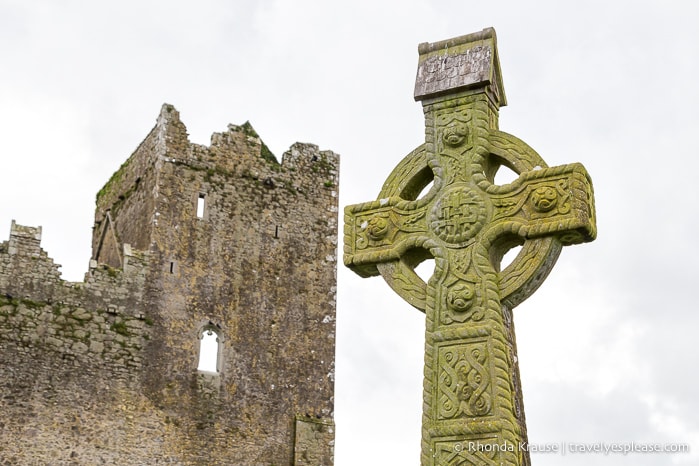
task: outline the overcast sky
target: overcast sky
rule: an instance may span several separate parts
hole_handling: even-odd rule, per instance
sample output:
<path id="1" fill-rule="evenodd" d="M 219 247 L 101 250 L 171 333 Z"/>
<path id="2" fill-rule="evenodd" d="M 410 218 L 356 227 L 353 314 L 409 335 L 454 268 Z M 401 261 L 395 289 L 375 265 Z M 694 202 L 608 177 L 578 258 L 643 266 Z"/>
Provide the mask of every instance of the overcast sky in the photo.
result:
<path id="1" fill-rule="evenodd" d="M 590 442 L 691 443 L 691 454 L 579 455 L 536 454 L 532 458 L 535 465 L 644 465 L 699 464 L 698 338 L 697 285 L 699 213 L 697 188 L 699 108 L 699 3 L 691 1 L 396 1 L 125 1 L 113 2 L 0 0 L 0 241 L 8 239 L 11 222 L 43 226 L 43 248 L 62 266 L 65 279 L 81 280 L 88 266 L 95 194 L 150 130 L 164 101 L 177 107 L 193 142 L 208 144 L 210 134 L 249 120 L 278 158 L 294 141 L 311 142 L 341 154 L 341 205 L 373 200 L 393 166 L 424 140 L 422 110 L 412 97 L 419 45 L 495 26 L 508 106 L 501 110 L 500 128 L 526 141 L 552 166 L 581 161 L 591 174 L 596 192 L 599 238 L 593 243 L 566 248 L 549 278 L 534 296 L 514 310 L 530 443 Z M 380 278 L 362 279 L 341 267 L 339 272 L 336 394 L 336 465 L 419 465 L 424 316 L 398 298 Z"/>

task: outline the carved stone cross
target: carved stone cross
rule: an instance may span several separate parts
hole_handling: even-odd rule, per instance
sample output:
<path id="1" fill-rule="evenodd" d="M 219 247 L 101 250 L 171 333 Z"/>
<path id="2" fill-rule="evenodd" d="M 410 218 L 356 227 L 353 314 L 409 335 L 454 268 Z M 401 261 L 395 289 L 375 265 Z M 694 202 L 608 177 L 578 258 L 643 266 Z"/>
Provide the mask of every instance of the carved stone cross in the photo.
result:
<path id="1" fill-rule="evenodd" d="M 388 177 L 377 200 L 345 208 L 344 264 L 363 277 L 381 275 L 400 296 L 426 314 L 421 465 L 523 465 L 530 464 L 511 310 L 537 290 L 552 268 L 563 246 L 590 241 L 597 236 L 591 179 L 582 165 L 573 164 L 549 168 L 537 153 L 520 139 L 498 130 L 498 108 L 506 104 L 493 28 L 441 42 L 420 45 L 415 98 L 423 103 L 426 125 L 426 142 L 405 157 Z M 426 284 L 413 270 L 428 257 L 435 260 L 435 272 Z M 520 176 L 510 184 L 498 185 L 493 181 L 498 168 L 505 166 Z M 501 258 L 509 249 L 519 245 L 523 247 L 510 265 L 500 271 Z"/>

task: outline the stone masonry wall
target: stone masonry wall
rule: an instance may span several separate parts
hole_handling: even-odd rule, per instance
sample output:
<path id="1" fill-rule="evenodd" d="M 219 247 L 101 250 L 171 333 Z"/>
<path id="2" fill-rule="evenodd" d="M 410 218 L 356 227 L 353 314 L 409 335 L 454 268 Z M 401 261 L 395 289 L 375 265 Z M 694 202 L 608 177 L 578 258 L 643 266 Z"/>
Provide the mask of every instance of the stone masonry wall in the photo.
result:
<path id="1" fill-rule="evenodd" d="M 154 310 L 156 333 L 169 336 L 148 347 L 149 374 L 168 374 L 146 380 L 145 390 L 177 418 L 182 432 L 182 453 L 216 449 L 229 464 L 245 464 L 246 458 L 274 458 L 282 464 L 293 464 L 295 415 L 308 415 L 331 423 L 333 415 L 337 190 L 337 156 L 308 144 L 295 144 L 279 164 L 270 156 L 263 158 L 264 145 L 250 125 L 230 125 L 228 132 L 213 135 L 211 147 L 186 144 L 186 133 L 174 112 L 168 112 L 165 132 L 168 143 L 161 170 L 151 253 L 153 257 L 151 305 Z M 216 390 L 205 390 L 195 376 L 198 335 L 203 325 L 213 324 L 222 340 L 221 369 L 215 380 Z M 206 205 L 201 219 L 196 216 L 197 200 L 203 194 Z M 204 419 L 193 419 L 188 414 L 205 408 L 210 414 Z M 332 447 L 325 445 L 326 464 L 331 464 Z M 221 426 L 236 428 L 236 436 L 226 435 Z"/>
<path id="2" fill-rule="evenodd" d="M 333 417 L 338 156 L 309 144 L 295 144 L 278 163 L 249 123 L 213 135 L 211 147 L 190 144 L 176 109 L 165 104 L 153 130 L 98 194 L 93 237 L 93 258 L 84 283 L 63 282 L 56 266 L 40 246 L 41 229 L 12 225 L 10 239 L 0 244 L 0 432 L 0 464 L 37 465 L 147 464 L 218 465 L 332 465 L 334 437 Z M 200 338 L 207 330 L 215 333 L 220 344 L 217 372 L 197 371 Z M 204 195 L 204 215 L 197 217 L 199 197 Z"/>
<path id="3" fill-rule="evenodd" d="M 113 267 L 119 267 L 121 263 L 120 244 L 128 244 L 139 250 L 148 250 L 150 246 L 150 236 L 158 188 L 158 171 L 161 164 L 162 155 L 166 152 L 166 137 L 164 133 L 164 125 L 158 123 L 134 152 L 97 194 L 96 199 L 95 221 L 92 244 L 93 254 L 92 258 Z M 125 222 L 113 222 L 117 218 L 124 218 Z M 175 110 L 166 105 L 162 113 L 170 109 Z M 164 119 L 160 116 L 159 123 Z"/>
<path id="4" fill-rule="evenodd" d="M 94 460 L 107 461 L 109 454 L 95 454 L 102 444 L 129 438 L 135 442 L 140 429 L 123 429 L 123 413 L 117 408 L 123 405 L 125 393 L 137 392 L 142 364 L 142 349 L 150 338 L 152 322 L 136 311 L 140 308 L 147 267 L 145 256 L 127 251 L 127 265 L 123 271 L 92 263 L 84 283 L 66 282 L 60 279 L 58 268 L 40 247 L 41 228 L 22 227 L 13 222 L 9 240 L 0 244 L 0 373 L 0 425 L 3 441 L 0 445 L 0 464 L 90 464 Z"/>

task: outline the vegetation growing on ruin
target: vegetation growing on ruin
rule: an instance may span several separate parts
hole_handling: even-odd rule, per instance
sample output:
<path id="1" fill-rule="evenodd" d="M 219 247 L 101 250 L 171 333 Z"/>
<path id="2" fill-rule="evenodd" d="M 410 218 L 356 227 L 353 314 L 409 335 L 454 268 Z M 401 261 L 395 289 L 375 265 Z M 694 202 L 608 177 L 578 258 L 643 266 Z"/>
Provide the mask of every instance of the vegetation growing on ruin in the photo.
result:
<path id="1" fill-rule="evenodd" d="M 113 174 L 107 182 L 98 192 L 96 196 L 96 204 L 106 195 L 110 193 L 114 185 L 118 184 L 122 178 L 131 160 L 131 157 L 123 163 L 117 171 L 113 173 Z"/>
<path id="2" fill-rule="evenodd" d="M 261 147 L 261 152 L 260 154 L 263 159 L 273 163 L 279 166 L 279 163 L 275 156 L 262 140 L 258 134 L 254 129 L 249 121 L 246 121 L 241 127 L 246 135 L 252 137 L 256 138 L 260 141 Z"/>

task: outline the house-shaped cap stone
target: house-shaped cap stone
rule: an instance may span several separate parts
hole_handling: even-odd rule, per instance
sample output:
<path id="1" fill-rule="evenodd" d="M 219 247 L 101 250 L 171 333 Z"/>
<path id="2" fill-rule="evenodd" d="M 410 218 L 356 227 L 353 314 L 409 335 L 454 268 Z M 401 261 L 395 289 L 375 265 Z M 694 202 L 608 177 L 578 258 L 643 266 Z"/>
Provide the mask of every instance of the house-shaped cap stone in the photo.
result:
<path id="1" fill-rule="evenodd" d="M 506 100 L 502 80 L 496 41 L 496 36 L 494 28 L 487 28 L 482 31 L 434 43 L 423 43 L 419 45 L 419 60 L 414 95 L 415 100 L 420 101 L 468 90 L 479 90 L 487 93 L 498 107 L 506 106 Z"/>

